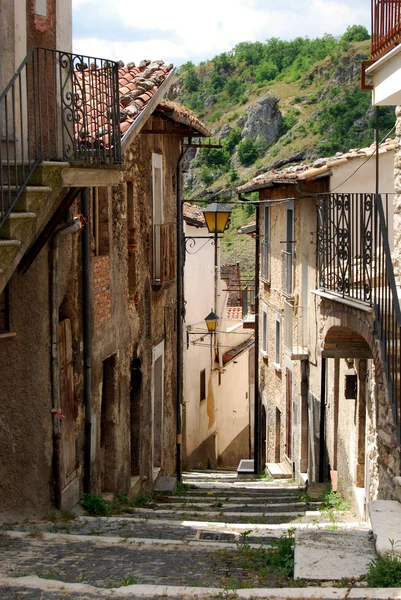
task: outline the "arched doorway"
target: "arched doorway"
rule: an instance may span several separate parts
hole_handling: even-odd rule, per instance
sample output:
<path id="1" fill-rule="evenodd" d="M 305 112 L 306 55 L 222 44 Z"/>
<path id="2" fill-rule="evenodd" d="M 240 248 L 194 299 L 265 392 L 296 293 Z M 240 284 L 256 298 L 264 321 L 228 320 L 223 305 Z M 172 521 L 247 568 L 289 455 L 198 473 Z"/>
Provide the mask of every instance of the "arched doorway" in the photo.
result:
<path id="1" fill-rule="evenodd" d="M 344 489 L 353 489 L 355 494 L 361 498 L 361 509 L 365 503 L 366 457 L 366 420 L 369 368 L 369 362 L 373 357 L 372 351 L 365 337 L 350 327 L 338 323 L 326 328 L 322 351 L 322 362 L 326 365 L 322 372 L 322 380 L 320 408 L 320 460 L 325 460 L 322 471 L 330 475 L 333 489 L 337 489 L 337 482 L 341 482 Z M 350 314 L 344 316 L 347 324 L 351 324 Z"/>

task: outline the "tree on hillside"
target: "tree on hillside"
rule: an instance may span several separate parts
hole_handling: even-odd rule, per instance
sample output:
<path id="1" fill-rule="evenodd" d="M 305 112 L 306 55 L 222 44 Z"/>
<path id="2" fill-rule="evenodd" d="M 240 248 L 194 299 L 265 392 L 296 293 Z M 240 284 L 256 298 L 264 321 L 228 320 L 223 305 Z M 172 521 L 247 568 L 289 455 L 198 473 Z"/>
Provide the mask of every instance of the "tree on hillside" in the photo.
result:
<path id="1" fill-rule="evenodd" d="M 341 41 L 347 43 L 364 41 L 369 39 L 370 37 L 368 30 L 364 26 L 360 25 L 351 25 L 353 26 L 348 26 L 346 31 L 341 38 Z"/>

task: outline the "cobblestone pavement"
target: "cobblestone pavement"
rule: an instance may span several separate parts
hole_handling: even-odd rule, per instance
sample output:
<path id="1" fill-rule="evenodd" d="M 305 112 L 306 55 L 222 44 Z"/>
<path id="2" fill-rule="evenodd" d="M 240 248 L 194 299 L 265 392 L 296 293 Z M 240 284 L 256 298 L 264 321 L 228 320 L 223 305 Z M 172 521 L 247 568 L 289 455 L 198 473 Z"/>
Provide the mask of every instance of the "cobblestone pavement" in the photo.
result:
<path id="1" fill-rule="evenodd" d="M 31 520 L 1 526 L 0 535 L 0 599 L 54 600 L 65 599 L 136 597 L 141 586 L 154 586 L 154 595 L 141 591 L 141 598 L 160 596 L 170 586 L 181 586 L 187 588 L 184 597 L 190 596 L 191 589 L 205 586 L 216 589 L 216 594 L 228 598 L 235 588 L 248 588 L 283 587 L 289 584 L 289 577 L 271 577 L 265 574 L 263 580 L 257 571 L 237 559 L 241 543 L 257 548 L 269 546 L 290 527 L 302 527 L 324 519 L 318 511 L 318 505 L 302 502 L 299 487 L 288 481 L 271 482 L 260 480 L 238 480 L 235 473 L 209 472 L 186 474 L 184 480 L 188 486 L 177 495 L 157 494 L 148 505 L 125 507 L 126 512 L 108 517 L 79 517 L 67 522 L 52 515 L 49 519 Z M 182 590 L 176 597 L 183 597 Z"/>

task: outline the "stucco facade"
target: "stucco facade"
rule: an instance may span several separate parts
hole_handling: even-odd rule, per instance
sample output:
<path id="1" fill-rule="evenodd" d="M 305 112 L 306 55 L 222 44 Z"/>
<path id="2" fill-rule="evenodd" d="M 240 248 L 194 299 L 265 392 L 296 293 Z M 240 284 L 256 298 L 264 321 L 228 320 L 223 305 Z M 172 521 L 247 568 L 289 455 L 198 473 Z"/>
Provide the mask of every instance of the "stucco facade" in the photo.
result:
<path id="1" fill-rule="evenodd" d="M 251 331 L 243 329 L 241 320 L 232 320 L 224 319 L 228 296 L 226 283 L 220 278 L 218 284 L 218 300 L 217 313 L 220 318 L 217 339 L 213 340 L 207 332 L 204 319 L 214 305 L 214 245 L 202 239 L 194 239 L 195 245 L 188 238 L 185 268 L 184 272 L 186 309 L 185 323 L 187 334 L 187 344 L 184 350 L 184 464 L 186 468 L 205 468 L 212 466 L 236 468 L 242 458 L 250 458 L 250 415 L 249 348 L 223 365 L 223 356 L 229 350 L 238 346 L 251 337 Z M 208 236 L 207 229 L 185 222 L 185 236 Z M 216 348 L 221 358 L 221 363 L 215 360 Z"/>

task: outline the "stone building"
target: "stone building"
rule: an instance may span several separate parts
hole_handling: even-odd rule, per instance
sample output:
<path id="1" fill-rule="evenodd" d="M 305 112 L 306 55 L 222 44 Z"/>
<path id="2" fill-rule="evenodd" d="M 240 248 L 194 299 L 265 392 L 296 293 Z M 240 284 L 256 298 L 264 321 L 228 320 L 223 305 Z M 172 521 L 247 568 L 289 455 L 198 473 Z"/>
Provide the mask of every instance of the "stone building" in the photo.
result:
<path id="1" fill-rule="evenodd" d="M 25 3 L 7 0 L 1 4 L 2 86 L 11 80 L 9 91 L 0 95 L 2 177 L 0 181 L 3 203 L 0 217 L 1 305 L 0 361 L 3 383 L 0 396 L 0 515 L 43 513 L 53 506 L 68 508 L 80 500 L 82 492 L 150 491 L 157 476 L 176 474 L 177 423 L 178 401 L 176 379 L 180 358 L 177 354 L 176 228 L 180 173 L 178 166 L 185 138 L 209 135 L 207 130 L 197 118 L 181 106 L 162 101 L 173 75 L 173 66 L 144 60 L 138 67 L 68 54 L 71 43 L 71 4 L 55 1 Z M 27 54 L 21 69 L 22 77 L 11 75 Z M 9 120 L 5 117 L 5 101 L 14 112 Z M 29 48 L 33 43 L 49 50 Z M 63 52 L 52 49 L 60 43 Z"/>
<path id="2" fill-rule="evenodd" d="M 384 207 L 383 220 L 379 220 L 379 205 L 375 195 L 374 146 L 306 164 L 264 174 L 238 188 L 240 193 L 259 191 L 258 215 L 260 248 L 259 373 L 260 463 L 267 463 L 272 472 L 284 472 L 301 482 L 330 482 L 346 496 L 364 518 L 369 499 L 390 498 L 394 495 L 394 477 L 398 475 L 400 453 L 396 435 L 397 423 L 393 415 L 392 385 L 389 375 L 385 345 L 389 343 L 391 327 L 384 322 L 390 306 L 383 306 L 383 297 L 388 295 L 386 278 L 389 274 L 384 266 L 385 246 L 393 248 L 393 160 L 399 144 L 395 141 L 386 141 L 381 145 L 379 157 L 379 187 Z"/>

